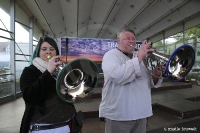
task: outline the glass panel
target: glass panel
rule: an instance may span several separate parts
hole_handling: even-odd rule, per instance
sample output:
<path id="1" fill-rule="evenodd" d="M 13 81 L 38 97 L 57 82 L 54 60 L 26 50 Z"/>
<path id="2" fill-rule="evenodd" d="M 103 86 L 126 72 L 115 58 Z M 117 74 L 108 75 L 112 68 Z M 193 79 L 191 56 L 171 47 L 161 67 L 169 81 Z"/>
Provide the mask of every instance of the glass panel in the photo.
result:
<path id="1" fill-rule="evenodd" d="M 23 61 L 28 62 L 29 62 L 29 56 L 21 55 L 17 55 L 15 56 L 16 60 L 19 60 L 25 62 Z"/>
<path id="2" fill-rule="evenodd" d="M 154 42 L 152 46 L 152 47 L 157 49 L 155 50 L 161 53 L 164 53 L 164 47 L 162 41 L 160 40 L 161 41 Z"/>
<path id="3" fill-rule="evenodd" d="M 1 54 L 0 58 L 0 62 L 2 58 L 2 60 L 7 60 L 7 58 L 3 58 L 5 54 L 6 55 L 9 56 L 6 54 L 10 54 L 10 40 L 6 39 L 0 37 L 0 56 Z"/>
<path id="4" fill-rule="evenodd" d="M 29 55 L 29 28 L 19 23 L 15 22 L 16 26 L 15 27 L 16 34 L 15 35 L 16 38 L 15 53 L 18 53 L 16 54 L 15 59 L 20 61 L 16 61 L 16 70 L 15 68 L 16 76 L 16 93 L 17 93 L 21 92 L 20 87 L 19 81 L 21 76 L 22 70 L 23 72 L 24 67 L 29 66 L 29 56 L 26 55 Z M 18 54 L 23 54 L 21 55 L 17 55 Z"/>
<path id="5" fill-rule="evenodd" d="M 3 97 L 7 97 L 5 96 L 11 95 L 11 82 L 9 82 L 11 78 L 11 76 L 7 73 L 10 73 L 10 40 L 6 39 L 0 37 L 0 75 L 0 98 Z M 0 28 L 3 29 L 5 29 L 0 31 L 0 36 L 6 37 L 7 38 L 11 38 L 9 33 L 4 30 L 6 30 L 9 31 L 10 29 L 10 24 L 9 7 L 9 1 L 5 0 L 4 1 L 0 1 L 4 3 L 1 3 L 3 8 L 0 8 Z"/>
<path id="6" fill-rule="evenodd" d="M 14 38 L 10 36 L 12 35 L 8 32 L 4 31 L 0 29 L 0 36 L 1 36 L 8 38 L 12 38 L 10 39 Z"/>
<path id="7" fill-rule="evenodd" d="M 10 28 L 10 18 L 9 14 L 4 11 L 4 9 L 0 8 L 0 15 L 1 13 L 0 18 L 0 28 L 5 29 L 3 30 L 8 30 L 9 32 Z"/>
<path id="8" fill-rule="evenodd" d="M 191 83 L 198 84 L 198 81 L 200 84 L 200 25 L 198 25 L 196 26 L 191 28 L 185 31 L 185 39 L 186 43 L 190 45 L 194 48 L 196 56 L 195 62 L 194 66 L 192 70 L 188 75 L 186 78 L 188 80 L 193 82 Z"/>
<path id="9" fill-rule="evenodd" d="M 35 50 L 38 43 L 38 41 L 33 41 L 33 53 L 34 51 Z"/>
<path id="10" fill-rule="evenodd" d="M 178 33 L 169 37 L 165 39 L 165 46 L 166 54 L 168 55 L 172 54 L 175 50 L 177 48 L 182 45 L 183 45 L 183 33 L 181 32 L 182 33 Z"/>
<path id="11" fill-rule="evenodd" d="M 27 54 L 28 56 L 29 52 L 29 31 L 28 33 L 29 29 L 29 28 L 26 27 L 16 22 L 15 21 L 16 27 L 15 25 L 15 29 L 16 35 L 15 33 L 16 47 L 15 52 L 19 54 Z"/>
<path id="12" fill-rule="evenodd" d="M 9 82 L 11 78 L 10 75 L 5 75 L 9 73 L 10 73 L 10 42 L 9 40 L 0 38 L 0 75 L 1 73 L 0 78 L 0 97 L 4 97 L 10 95 L 11 95 L 11 86 L 10 82 Z"/>
<path id="13" fill-rule="evenodd" d="M 0 68 L 0 75 L 1 73 L 0 78 L 0 83 L 2 83 L 7 82 L 11 80 L 11 75 L 9 75 L 10 73 L 10 68 Z M 8 74 L 8 75 L 7 76 L 7 74 Z"/>
<path id="14" fill-rule="evenodd" d="M 38 40 L 35 40 L 35 38 L 33 39 L 34 41 L 33 42 L 33 46 L 36 46 L 38 44 Z"/>
<path id="15" fill-rule="evenodd" d="M 9 31 L 10 29 L 10 18 L 9 14 L 7 14 L 4 10 L 0 8 L 0 15 L 1 13 L 0 18 L 0 28 L 4 30 L 2 30 L 0 30 L 0 36 L 7 37 L 7 38 L 11 38 L 10 35 L 10 33 L 6 32 L 7 31 Z M 4 29 L 5 30 L 6 30 L 5 32 Z"/>
<path id="16" fill-rule="evenodd" d="M 0 98 L 5 97 L 11 95 L 11 88 L 10 90 L 11 86 L 11 83 L 9 82 L 4 82 L 6 83 L 2 82 L 0 84 Z"/>
<path id="17" fill-rule="evenodd" d="M 21 91 L 19 86 L 19 82 L 22 72 L 24 68 L 24 67 L 29 66 L 29 63 L 27 62 L 22 62 L 16 61 L 16 91 L 17 93 Z M 23 58 L 23 57 L 22 56 L 22 58 Z"/>
<path id="18" fill-rule="evenodd" d="M 1 71 L 2 70 L 9 69 L 10 71 L 10 40 L 1 38 L 0 39 L 0 74 L 5 73 L 7 73 L 7 71 Z"/>

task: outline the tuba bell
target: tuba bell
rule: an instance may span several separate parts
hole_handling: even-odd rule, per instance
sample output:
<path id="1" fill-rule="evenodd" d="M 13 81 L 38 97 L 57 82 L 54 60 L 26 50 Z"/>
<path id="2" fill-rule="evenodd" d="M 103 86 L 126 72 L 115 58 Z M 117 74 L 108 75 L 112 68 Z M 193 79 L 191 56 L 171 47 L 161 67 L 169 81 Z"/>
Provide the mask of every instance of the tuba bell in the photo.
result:
<path id="1" fill-rule="evenodd" d="M 54 71 L 53 75 L 56 79 L 56 90 L 59 97 L 64 101 L 70 103 L 78 103 L 83 101 L 90 97 L 93 93 L 98 84 L 99 74 L 99 70 L 96 64 L 90 60 L 88 59 L 82 58 L 78 58 L 66 64 L 63 63 L 62 65 L 56 67 L 55 71 Z"/>
<path id="2" fill-rule="evenodd" d="M 157 66 L 162 70 L 162 65 L 166 67 L 166 69 L 163 73 L 163 70 L 162 72 L 169 80 L 173 82 L 177 82 L 184 78 L 185 78 L 192 68 L 194 64 L 195 60 L 195 53 L 194 48 L 189 45 L 185 44 L 175 49 L 175 50 L 171 55 L 167 55 L 160 53 L 156 51 L 152 52 L 153 53 L 148 53 L 144 59 L 144 64 L 146 68 L 153 76 L 158 77 L 153 73 L 153 69 Z"/>

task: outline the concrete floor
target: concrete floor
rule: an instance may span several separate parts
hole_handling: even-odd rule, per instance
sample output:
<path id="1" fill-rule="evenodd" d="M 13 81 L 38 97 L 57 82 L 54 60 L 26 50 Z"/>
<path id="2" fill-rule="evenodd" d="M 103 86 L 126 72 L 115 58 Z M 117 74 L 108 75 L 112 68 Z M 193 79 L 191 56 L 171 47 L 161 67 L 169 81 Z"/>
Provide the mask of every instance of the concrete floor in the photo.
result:
<path id="1" fill-rule="evenodd" d="M 22 115 L 23 115 L 25 106 L 22 98 L 19 98 L 14 101 L 4 104 L 0 105 L 0 133 L 18 133 L 19 131 Z M 180 119 L 171 115 L 170 114 L 157 109 L 156 108 L 153 112 L 154 114 L 148 120 L 147 131 L 153 130 L 158 128 L 162 128 L 162 126 L 164 131 L 164 127 L 187 121 L 189 121 L 195 119 L 200 119 L 200 116 L 196 116 L 188 118 L 182 119 Z M 104 122 L 102 122 L 97 118 L 88 118 L 90 119 L 85 119 L 83 129 L 83 133 L 104 133 Z M 196 127 L 199 128 L 197 131 L 200 131 L 200 127 Z"/>
<path id="2" fill-rule="evenodd" d="M 173 116 L 167 113 L 163 112 L 159 110 L 154 110 L 154 112 L 153 116 L 148 119 L 147 132 L 150 131 L 155 130 L 153 129 L 163 128 L 163 132 L 164 131 L 164 127 L 168 127 L 168 126 L 180 123 L 188 121 L 188 122 L 195 119 L 200 119 L 200 116 L 197 116 L 185 119 L 180 119 Z M 104 133 L 104 122 L 100 122 L 99 119 L 95 118 L 85 119 L 83 130 L 83 133 Z M 195 127 L 199 130 L 197 131 L 200 131 L 200 124 L 199 127 Z M 186 133 L 190 133 L 188 132 L 183 132 Z M 180 126 L 179 128 L 181 128 Z"/>

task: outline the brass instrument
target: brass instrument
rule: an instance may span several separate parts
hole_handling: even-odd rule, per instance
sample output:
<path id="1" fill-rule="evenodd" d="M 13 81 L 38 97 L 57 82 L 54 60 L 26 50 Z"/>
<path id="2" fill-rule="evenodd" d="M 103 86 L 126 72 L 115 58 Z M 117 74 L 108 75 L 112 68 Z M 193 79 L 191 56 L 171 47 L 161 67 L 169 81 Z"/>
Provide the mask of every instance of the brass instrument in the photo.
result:
<path id="1" fill-rule="evenodd" d="M 166 66 L 166 71 L 162 73 L 164 73 L 170 81 L 175 82 L 179 81 L 185 77 L 186 77 L 188 73 L 189 73 L 193 66 L 195 61 L 195 52 L 193 48 L 189 45 L 185 44 L 176 49 L 171 55 L 167 55 L 160 53 L 156 51 L 147 54 L 144 60 L 144 63 L 147 69 L 151 74 L 151 75 L 155 76 L 157 76 L 153 74 L 153 70 L 157 65 L 162 71 L 162 66 Z"/>
<path id="2" fill-rule="evenodd" d="M 78 103 L 83 101 L 90 97 L 94 90 L 97 86 L 98 84 L 99 74 L 99 70 L 96 64 L 90 60 L 88 59 L 82 58 L 78 58 L 66 64 L 63 63 L 62 65 L 56 67 L 56 68 L 52 75 L 55 77 L 56 77 L 56 90 L 59 97 L 64 101 L 70 103 Z"/>

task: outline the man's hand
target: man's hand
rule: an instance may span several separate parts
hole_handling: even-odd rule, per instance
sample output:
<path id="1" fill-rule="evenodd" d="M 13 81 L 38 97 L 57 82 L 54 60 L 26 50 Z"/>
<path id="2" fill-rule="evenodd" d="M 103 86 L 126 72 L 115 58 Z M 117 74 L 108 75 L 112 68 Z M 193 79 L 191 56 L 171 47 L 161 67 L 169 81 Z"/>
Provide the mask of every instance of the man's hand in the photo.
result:
<path id="1" fill-rule="evenodd" d="M 146 43 L 148 42 L 146 41 L 145 39 L 141 45 L 141 47 L 140 47 L 138 52 L 137 55 L 139 62 L 140 64 L 141 62 L 145 57 L 147 53 L 152 52 L 155 50 L 150 48 L 151 42 Z"/>
<path id="2" fill-rule="evenodd" d="M 161 68 L 157 66 L 156 66 L 153 71 L 153 74 L 158 77 L 159 77 L 165 72 L 166 68 L 167 67 L 163 66 Z"/>

